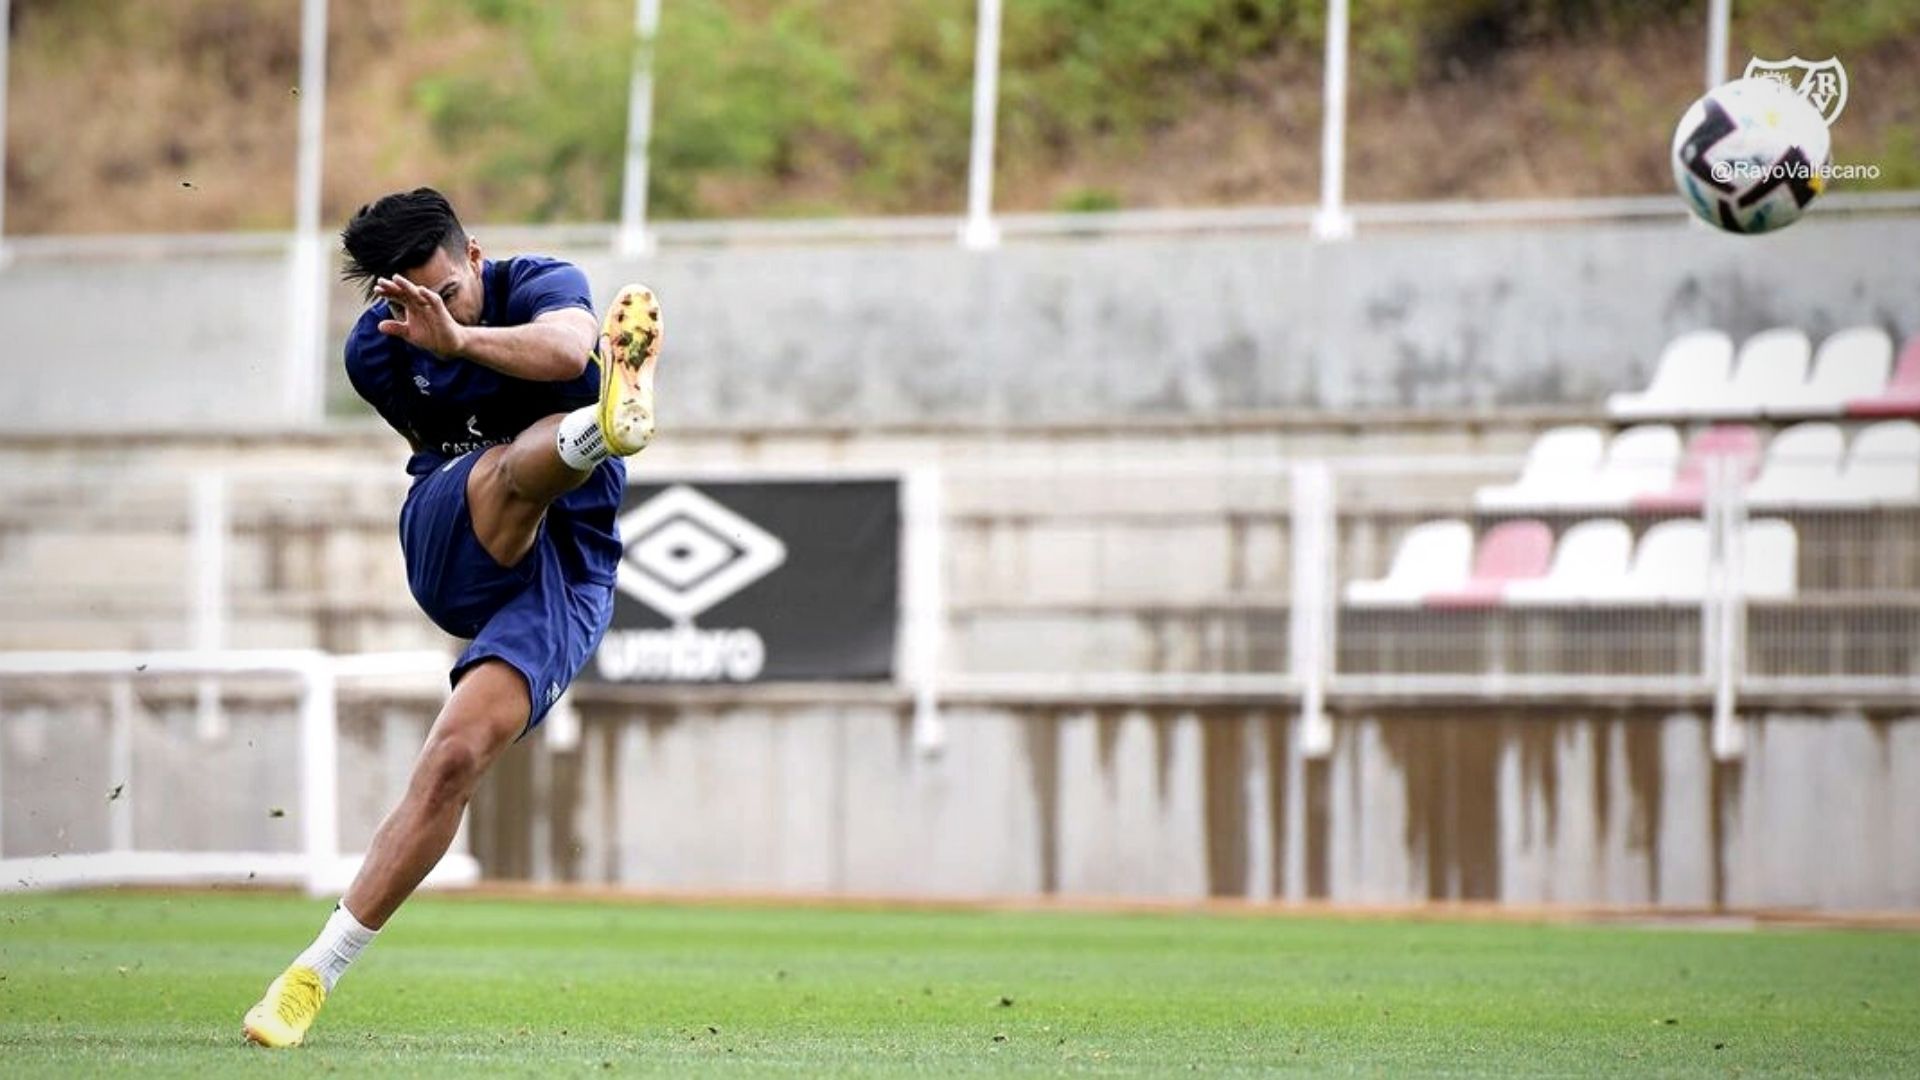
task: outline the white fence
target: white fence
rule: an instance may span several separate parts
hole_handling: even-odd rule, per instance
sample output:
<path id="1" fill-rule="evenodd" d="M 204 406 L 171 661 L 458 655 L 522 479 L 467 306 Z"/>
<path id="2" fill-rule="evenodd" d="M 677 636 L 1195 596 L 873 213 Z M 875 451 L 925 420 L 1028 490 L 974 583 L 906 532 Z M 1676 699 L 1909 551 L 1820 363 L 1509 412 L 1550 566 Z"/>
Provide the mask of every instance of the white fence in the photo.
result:
<path id="1" fill-rule="evenodd" d="M 0 891 L 112 884 L 200 883 L 223 884 L 297 884 L 315 895 L 343 890 L 359 867 L 360 857 L 341 851 L 337 689 L 342 680 L 443 674 L 449 657 L 436 651 L 332 656 L 309 650 L 254 650 L 250 651 L 0 653 L 0 776 L 6 775 L 6 724 L 41 721 L 70 729 L 73 704 L 104 683 L 109 693 L 107 740 L 98 748 L 108 781 L 98 805 L 106 820 L 105 843 L 98 849 L 15 857 L 5 851 L 7 801 L 0 797 Z M 195 799 L 195 789 L 170 790 L 152 781 L 160 770 L 142 767 L 136 756 L 136 726 L 144 715 L 135 686 L 184 676 L 199 679 L 265 678 L 296 703 L 298 734 L 289 754 L 262 751 L 249 757 L 250 772 L 270 778 L 268 786 L 291 785 L 289 804 L 254 808 L 257 813 L 296 820 L 300 839 L 293 850 L 174 849 L 143 844 L 143 824 L 165 813 L 168 799 Z M 427 878 L 430 885 L 470 884 L 478 879 L 479 867 L 460 840 Z M 237 777 L 203 777 L 202 782 L 240 783 Z M 58 708 L 32 705 L 51 696 Z"/>

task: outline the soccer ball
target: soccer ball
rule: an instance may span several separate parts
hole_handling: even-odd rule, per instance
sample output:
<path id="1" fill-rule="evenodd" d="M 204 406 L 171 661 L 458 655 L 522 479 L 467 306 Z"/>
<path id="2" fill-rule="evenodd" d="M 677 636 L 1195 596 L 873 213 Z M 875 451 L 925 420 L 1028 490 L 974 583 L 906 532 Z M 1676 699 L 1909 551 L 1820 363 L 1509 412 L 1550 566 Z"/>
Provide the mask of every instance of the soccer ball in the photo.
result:
<path id="1" fill-rule="evenodd" d="M 1681 118 L 1671 146 L 1675 183 L 1697 216 L 1731 233 L 1754 234 L 1778 230 L 1796 221 L 1824 188 L 1831 159 L 1830 133 L 1818 111 L 1784 82 L 1765 78 L 1746 78 L 1726 83 L 1697 100 Z"/>

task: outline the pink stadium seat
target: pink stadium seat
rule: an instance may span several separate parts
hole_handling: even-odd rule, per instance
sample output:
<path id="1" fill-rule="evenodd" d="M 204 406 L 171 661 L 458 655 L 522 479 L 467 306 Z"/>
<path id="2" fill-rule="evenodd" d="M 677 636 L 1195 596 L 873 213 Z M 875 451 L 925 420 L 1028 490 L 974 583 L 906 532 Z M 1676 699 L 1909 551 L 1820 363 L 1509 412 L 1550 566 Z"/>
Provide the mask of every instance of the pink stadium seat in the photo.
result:
<path id="1" fill-rule="evenodd" d="M 1672 486 L 1668 490 L 1639 496 L 1633 502 L 1634 508 L 1644 510 L 1683 510 L 1700 508 L 1706 498 L 1710 463 L 1716 460 L 1728 461 L 1735 471 L 1732 481 L 1743 486 L 1753 479 L 1761 460 L 1761 443 L 1758 431 L 1749 424 L 1718 424 L 1701 431 L 1691 439 Z"/>
<path id="2" fill-rule="evenodd" d="M 1546 574 L 1554 547 L 1553 532 L 1543 521 L 1524 519 L 1504 522 L 1489 530 L 1480 541 L 1471 575 L 1462 588 L 1430 594 L 1425 601 L 1426 606 L 1443 608 L 1488 607 L 1498 605 L 1509 582 L 1538 579 Z"/>
<path id="3" fill-rule="evenodd" d="M 1850 415 L 1864 417 L 1920 416 L 1920 334 L 1916 334 L 1907 341 L 1900 355 L 1891 379 L 1883 391 L 1872 397 L 1854 399 L 1848 403 L 1846 412 Z"/>

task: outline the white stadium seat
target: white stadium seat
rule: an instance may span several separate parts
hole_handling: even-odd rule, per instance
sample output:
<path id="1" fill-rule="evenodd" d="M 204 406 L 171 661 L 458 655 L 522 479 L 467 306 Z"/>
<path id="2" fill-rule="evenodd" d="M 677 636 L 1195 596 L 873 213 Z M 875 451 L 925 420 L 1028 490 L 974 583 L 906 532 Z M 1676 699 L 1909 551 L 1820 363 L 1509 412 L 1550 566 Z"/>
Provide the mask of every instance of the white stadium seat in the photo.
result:
<path id="1" fill-rule="evenodd" d="M 1797 583 L 1797 535 L 1793 526 L 1780 518 L 1747 521 L 1743 531 L 1742 576 L 1744 593 L 1749 597 L 1763 599 L 1786 599 L 1795 595 Z"/>
<path id="2" fill-rule="evenodd" d="M 1503 599 L 1510 604 L 1529 605 L 1570 604 L 1619 593 L 1627 576 L 1633 544 L 1630 530 L 1624 522 L 1612 519 L 1597 519 L 1580 522 L 1563 534 L 1556 545 L 1550 567 L 1544 577 L 1506 583 Z"/>
<path id="3" fill-rule="evenodd" d="M 1704 596 L 1708 577 L 1709 536 L 1703 522 L 1692 519 L 1676 519 L 1656 524 L 1641 538 L 1627 576 L 1611 599 L 1632 602 L 1697 601 Z"/>
<path id="4" fill-rule="evenodd" d="M 1698 403 L 1713 401 L 1723 395 L 1730 380 L 1733 356 L 1732 342 L 1725 333 L 1715 330 L 1701 330 L 1683 334 L 1673 339 L 1662 352 L 1654 375 L 1645 392 L 1617 393 L 1608 397 L 1607 410 L 1612 417 L 1628 419 L 1689 415 Z"/>
<path id="5" fill-rule="evenodd" d="M 1358 606 L 1382 606 L 1417 605 L 1430 593 L 1459 591 L 1468 580 L 1474 545 L 1473 532 L 1468 523 L 1456 518 L 1421 523 L 1409 530 L 1401 540 L 1388 574 L 1382 579 L 1350 582 L 1345 591 L 1347 603 Z"/>
<path id="6" fill-rule="evenodd" d="M 1767 447 L 1760 473 L 1746 490 L 1745 499 L 1749 505 L 1757 507 L 1781 507 L 1824 504 L 1831 501 L 1840 483 L 1845 441 L 1842 431 L 1836 424 L 1825 422 L 1806 422 L 1787 428 L 1774 437 Z"/>
<path id="7" fill-rule="evenodd" d="M 1883 329 L 1868 326 L 1848 329 L 1829 336 L 1821 345 L 1814 359 L 1811 375 L 1806 382 L 1766 403 L 1768 414 L 1777 416 L 1843 414 L 1848 402 L 1880 393 L 1887 385 L 1893 357 L 1893 341 Z"/>
<path id="8" fill-rule="evenodd" d="M 1687 411 L 1691 415 L 1709 417 L 1739 417 L 1758 416 L 1777 401 L 1788 401 L 1807 380 L 1811 345 L 1805 332 L 1792 328 L 1775 328 L 1757 334 L 1747 340 L 1741 347 L 1731 380 L 1720 397 L 1699 402 Z"/>
<path id="9" fill-rule="evenodd" d="M 1479 488 L 1475 498 L 1476 506 L 1485 509 L 1511 509 L 1554 505 L 1568 492 L 1591 483 L 1604 457 L 1605 437 L 1597 427 L 1572 425 L 1552 428 L 1540 434 L 1530 447 L 1522 474 L 1513 484 Z"/>
<path id="10" fill-rule="evenodd" d="M 1669 489 L 1674 481 L 1681 453 L 1680 436 L 1672 425 L 1650 424 L 1631 427 L 1616 434 L 1609 445 L 1601 468 L 1590 484 L 1563 490 L 1554 502 L 1558 506 L 1603 508 L 1624 507 L 1636 497 Z"/>
<path id="11" fill-rule="evenodd" d="M 1912 421 L 1892 420 L 1868 425 L 1856 434 L 1830 504 L 1865 505 L 1876 503 L 1906 503 L 1920 500 L 1920 425 Z"/>

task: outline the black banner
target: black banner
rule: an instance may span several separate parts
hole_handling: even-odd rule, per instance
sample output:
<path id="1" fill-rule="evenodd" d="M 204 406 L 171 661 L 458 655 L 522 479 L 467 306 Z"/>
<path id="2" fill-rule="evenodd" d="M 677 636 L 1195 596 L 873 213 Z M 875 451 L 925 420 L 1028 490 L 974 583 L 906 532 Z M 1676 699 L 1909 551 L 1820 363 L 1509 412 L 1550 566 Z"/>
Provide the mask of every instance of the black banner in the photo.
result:
<path id="1" fill-rule="evenodd" d="M 884 680 L 892 677 L 899 608 L 900 484 L 887 480 L 836 482 L 629 483 L 620 520 L 624 549 L 611 628 L 582 677 L 608 682 L 663 683 L 720 683 L 774 680 Z"/>

